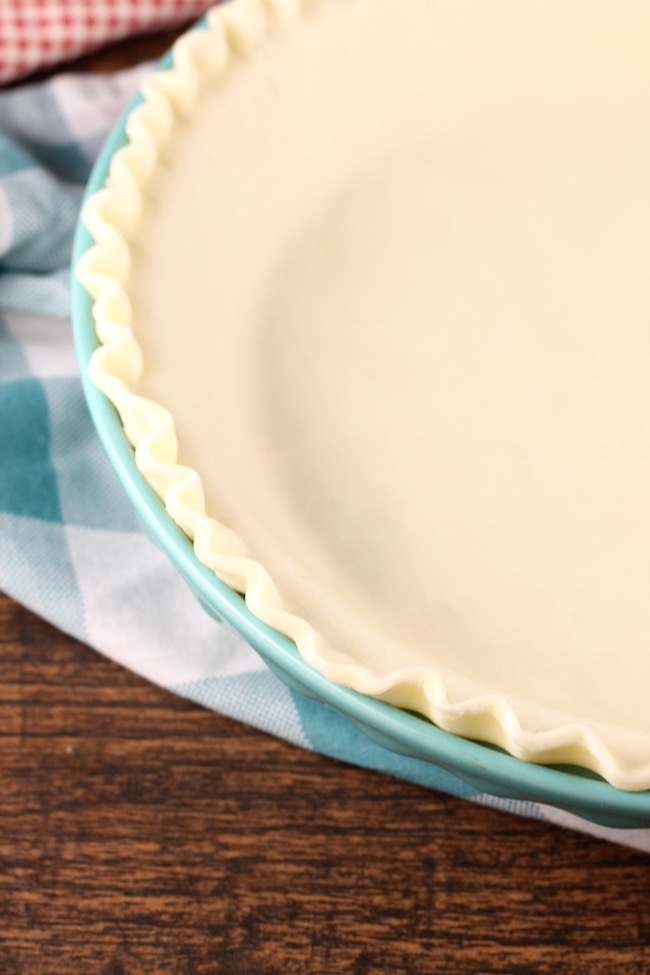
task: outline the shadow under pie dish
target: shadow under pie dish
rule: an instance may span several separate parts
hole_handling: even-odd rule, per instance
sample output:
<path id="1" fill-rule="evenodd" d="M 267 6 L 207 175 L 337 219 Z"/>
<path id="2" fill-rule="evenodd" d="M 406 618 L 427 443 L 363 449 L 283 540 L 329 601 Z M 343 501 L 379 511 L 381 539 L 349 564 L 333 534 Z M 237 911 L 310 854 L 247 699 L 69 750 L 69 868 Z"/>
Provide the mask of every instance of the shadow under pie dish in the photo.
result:
<path id="1" fill-rule="evenodd" d="M 330 682 L 427 717 L 445 731 L 493 743 L 526 761 L 583 766 L 625 791 L 650 789 L 650 605 L 643 588 L 650 575 L 650 403 L 649 364 L 650 136 L 647 127 L 650 13 L 643 4 L 504 0 L 309 0 L 299 3 L 233 0 L 180 40 L 127 118 L 86 204 L 78 276 L 93 299 L 99 345 L 88 374 L 116 406 L 140 470 L 194 546 L 196 558 L 245 598 L 252 615 L 296 643 L 304 662 Z"/>

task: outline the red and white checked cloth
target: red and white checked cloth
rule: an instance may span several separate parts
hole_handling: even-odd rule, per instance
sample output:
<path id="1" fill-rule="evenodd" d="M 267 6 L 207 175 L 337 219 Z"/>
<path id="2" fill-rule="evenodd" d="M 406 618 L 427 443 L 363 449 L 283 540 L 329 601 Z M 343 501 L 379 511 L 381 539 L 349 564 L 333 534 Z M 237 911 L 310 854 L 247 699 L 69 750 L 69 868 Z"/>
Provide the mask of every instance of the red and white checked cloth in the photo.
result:
<path id="1" fill-rule="evenodd" d="M 0 85 L 56 63 L 67 61 L 79 55 L 130 35 L 178 25 L 198 18 L 211 4 L 205 0 L 0 0 Z"/>

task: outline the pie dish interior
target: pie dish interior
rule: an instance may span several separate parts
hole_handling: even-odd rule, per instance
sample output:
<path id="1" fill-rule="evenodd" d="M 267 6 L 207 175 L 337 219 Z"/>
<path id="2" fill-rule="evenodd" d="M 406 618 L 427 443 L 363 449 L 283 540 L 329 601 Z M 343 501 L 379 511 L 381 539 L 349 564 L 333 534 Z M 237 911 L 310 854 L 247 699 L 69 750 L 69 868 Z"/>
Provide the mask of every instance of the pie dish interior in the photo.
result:
<path id="1" fill-rule="evenodd" d="M 89 374 L 117 406 L 143 472 L 192 539 L 199 559 L 245 596 L 254 614 L 294 639 L 304 659 L 334 681 L 426 715 L 448 731 L 496 743 L 524 760 L 583 764 L 623 789 L 650 789 L 650 522 L 646 510 L 650 489 L 650 132 L 648 128 L 650 8 L 641 0 L 453 0 L 233 0 L 176 44 L 172 68 L 149 79 L 126 127 L 131 144 L 115 154 L 107 187 L 88 201 L 83 217 L 97 244 L 83 258 L 77 273 L 94 298 L 100 341 Z"/>

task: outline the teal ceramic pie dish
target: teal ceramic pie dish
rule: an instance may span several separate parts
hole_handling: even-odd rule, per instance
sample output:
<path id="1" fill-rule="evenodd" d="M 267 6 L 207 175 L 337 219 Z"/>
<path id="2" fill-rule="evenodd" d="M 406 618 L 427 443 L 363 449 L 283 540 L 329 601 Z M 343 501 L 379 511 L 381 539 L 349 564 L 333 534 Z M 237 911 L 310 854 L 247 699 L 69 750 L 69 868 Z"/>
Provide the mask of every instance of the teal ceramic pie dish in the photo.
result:
<path id="1" fill-rule="evenodd" d="M 147 534 L 166 553 L 202 606 L 219 623 L 232 627 L 250 643 L 274 673 L 293 690 L 328 705 L 356 725 L 363 733 L 386 749 L 439 766 L 480 792 L 509 799 L 539 802 L 573 813 L 601 825 L 623 828 L 638 828 L 650 825 L 650 792 L 628 792 L 619 790 L 589 770 L 571 766 L 540 765 L 515 758 L 495 746 L 463 738 L 440 729 L 424 717 L 334 683 L 305 661 L 292 641 L 250 612 L 243 597 L 223 582 L 197 558 L 190 538 L 175 524 L 161 500 L 136 465 L 134 452 L 116 408 L 87 376 L 89 361 L 100 344 L 96 333 L 92 298 L 74 274 L 79 261 L 96 242 L 80 221 L 75 240 L 73 256 L 73 322 L 75 341 L 85 395 L 98 436 Z M 105 185 L 112 160 L 118 150 L 127 145 L 126 121 L 143 98 L 139 97 L 131 104 L 102 150 L 87 187 L 86 200 Z M 172 63 L 171 53 L 158 65 L 158 72 L 168 69 Z"/>

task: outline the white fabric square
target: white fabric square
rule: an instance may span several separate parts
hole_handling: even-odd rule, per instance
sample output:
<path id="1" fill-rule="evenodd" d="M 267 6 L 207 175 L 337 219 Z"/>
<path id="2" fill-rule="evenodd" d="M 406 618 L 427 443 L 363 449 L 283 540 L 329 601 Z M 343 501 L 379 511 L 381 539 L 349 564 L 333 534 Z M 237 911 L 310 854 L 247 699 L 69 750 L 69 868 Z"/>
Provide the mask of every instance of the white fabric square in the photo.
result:
<path id="1" fill-rule="evenodd" d="M 3 323 L 6 332 L 21 345 L 22 352 L 32 375 L 39 378 L 60 377 L 76 377 L 79 373 L 77 361 L 71 336 L 71 325 L 69 319 L 59 319 L 6 310 L 3 313 Z"/>
<path id="2" fill-rule="evenodd" d="M 598 825 L 573 814 L 551 806 L 539 803 L 538 807 L 545 821 L 570 829 L 576 829 L 595 837 L 612 842 L 617 842 L 638 850 L 650 853 L 650 830 L 644 828 L 634 829 L 617 829 Z"/>
<path id="3" fill-rule="evenodd" d="M 145 536 L 141 535 L 67 526 L 68 544 L 84 606 L 87 637 L 90 643 L 116 661 L 155 682 L 167 686 L 208 677 L 220 677 L 262 671 L 266 666 L 243 639 L 215 622 L 202 608 L 171 563 Z"/>
<path id="4" fill-rule="evenodd" d="M 55 78 L 52 83 L 52 91 L 64 120 L 69 138 L 81 141 L 100 135 L 104 135 L 115 123 L 123 111 L 125 106 L 139 88 L 142 81 L 152 70 L 152 64 L 148 62 L 107 77 L 83 77 L 68 75 L 62 75 Z"/>

